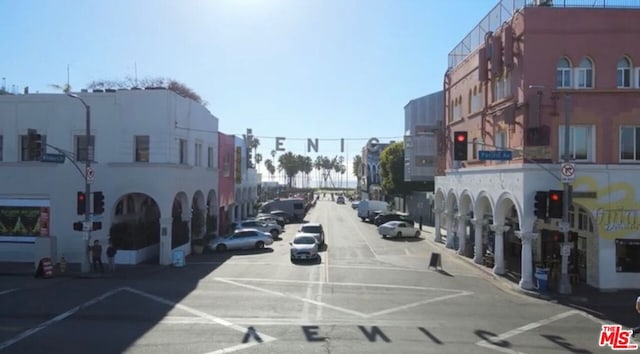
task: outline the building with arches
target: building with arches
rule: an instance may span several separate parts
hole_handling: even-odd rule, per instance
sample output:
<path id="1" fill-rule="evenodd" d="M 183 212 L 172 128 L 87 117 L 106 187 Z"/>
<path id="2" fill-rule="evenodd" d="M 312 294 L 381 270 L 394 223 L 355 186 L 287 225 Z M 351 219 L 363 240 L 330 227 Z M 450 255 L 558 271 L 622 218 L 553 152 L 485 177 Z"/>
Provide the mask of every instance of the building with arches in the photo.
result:
<path id="1" fill-rule="evenodd" d="M 73 229 L 73 223 L 85 218 L 77 213 L 77 192 L 84 191 L 84 178 L 69 160 L 76 160 L 80 170 L 86 158 L 91 158 L 95 176 L 91 188 L 104 194 L 104 213 L 92 216 L 92 220 L 102 224 L 101 230 L 93 231 L 91 237 L 106 245 L 111 239 L 119 250 L 115 261 L 121 264 L 133 264 L 156 260 L 161 264 L 171 264 L 173 250 L 184 250 L 188 255 L 191 251 L 191 242 L 215 231 L 214 216 L 218 208 L 218 119 L 201 104 L 167 89 L 147 88 L 148 89 L 83 91 L 77 95 L 91 107 L 91 137 L 88 143 L 85 137 L 85 109 L 81 102 L 64 94 L 0 95 L 0 166 L 4 180 L 0 186 L 0 261 L 34 261 L 36 250 L 43 241 L 55 263 L 63 255 L 67 262 L 78 263 L 85 259 L 83 233 Z M 42 162 L 27 153 L 27 129 L 35 129 L 42 137 L 43 153 L 65 153 L 69 158 L 63 163 Z"/>
<path id="2" fill-rule="evenodd" d="M 561 190 L 560 165 L 564 152 L 564 116 L 570 116 L 570 158 L 576 169 L 570 213 L 570 238 L 569 275 L 572 282 L 582 282 L 601 289 L 640 288 L 640 220 L 635 216 L 640 215 L 640 122 L 640 47 L 631 44 L 640 34 L 640 8 L 629 7 L 625 2 L 605 1 L 605 7 L 593 8 L 579 1 L 565 1 L 558 5 L 550 1 L 535 3 L 502 0 L 449 54 L 449 68 L 444 77 L 445 128 L 443 132 L 435 194 L 436 240 L 446 231 L 448 247 L 478 263 L 491 266 L 496 274 L 515 273 L 520 277 L 520 287 L 534 290 L 534 267 L 551 268 L 552 279 L 558 275 L 560 254 L 559 219 L 538 219 L 534 214 L 534 197 L 537 191 Z M 469 142 L 466 161 L 453 161 L 452 140 L 455 131 L 467 131 Z M 511 150 L 513 158 L 507 161 L 481 160 L 479 152 L 484 150 Z"/>
<path id="3" fill-rule="evenodd" d="M 362 148 L 362 172 L 360 175 L 360 183 L 359 181 L 361 199 L 380 200 L 385 200 L 385 195 L 381 186 L 382 180 L 380 169 L 380 154 L 385 148 L 395 142 L 393 141 L 386 143 L 380 143 L 377 138 L 370 138 L 366 146 Z"/>

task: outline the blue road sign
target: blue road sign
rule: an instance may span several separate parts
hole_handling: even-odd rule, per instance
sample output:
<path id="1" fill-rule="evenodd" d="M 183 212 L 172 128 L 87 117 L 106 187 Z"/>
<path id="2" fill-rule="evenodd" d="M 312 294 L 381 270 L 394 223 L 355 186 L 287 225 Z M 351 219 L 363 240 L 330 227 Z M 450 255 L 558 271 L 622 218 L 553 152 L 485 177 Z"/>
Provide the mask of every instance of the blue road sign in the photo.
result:
<path id="1" fill-rule="evenodd" d="M 65 161 L 65 155 L 61 154 L 44 153 L 41 158 L 41 162 L 60 163 L 64 163 Z"/>
<path id="2" fill-rule="evenodd" d="M 508 150 L 500 150 L 490 151 L 482 150 L 477 152 L 480 160 L 498 160 L 503 161 L 508 160 L 512 160 L 512 151 Z"/>

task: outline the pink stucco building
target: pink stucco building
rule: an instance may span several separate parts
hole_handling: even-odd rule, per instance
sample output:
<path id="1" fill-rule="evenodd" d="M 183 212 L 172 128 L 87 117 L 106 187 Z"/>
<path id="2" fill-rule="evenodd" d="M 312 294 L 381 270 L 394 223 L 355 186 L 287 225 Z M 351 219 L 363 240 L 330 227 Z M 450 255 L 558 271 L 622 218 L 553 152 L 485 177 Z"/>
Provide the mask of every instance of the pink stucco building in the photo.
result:
<path id="1" fill-rule="evenodd" d="M 493 267 L 495 273 L 515 272 L 521 275 L 520 286 L 526 289 L 534 289 L 533 266 L 550 267 L 554 277 L 559 256 L 559 220 L 534 216 L 534 197 L 537 191 L 561 190 L 560 164 L 562 160 L 565 114 L 570 118 L 570 158 L 576 169 L 572 181 L 574 196 L 570 211 L 571 249 L 569 272 L 571 280 L 604 289 L 640 288 L 640 217 L 640 168 L 640 46 L 634 44 L 640 36 L 640 8 L 629 7 L 629 1 L 598 1 L 599 7 L 590 7 L 583 1 L 531 1 L 503 0 L 449 54 L 449 69 L 444 76 L 445 113 L 436 190 L 437 231 L 442 225 L 452 237 L 447 238 L 447 247 L 459 249 L 457 253 Z M 466 131 L 469 136 L 467 161 L 453 161 L 452 140 L 455 131 Z M 480 160 L 480 151 L 507 150 L 512 152 L 512 159 L 507 161 Z"/>

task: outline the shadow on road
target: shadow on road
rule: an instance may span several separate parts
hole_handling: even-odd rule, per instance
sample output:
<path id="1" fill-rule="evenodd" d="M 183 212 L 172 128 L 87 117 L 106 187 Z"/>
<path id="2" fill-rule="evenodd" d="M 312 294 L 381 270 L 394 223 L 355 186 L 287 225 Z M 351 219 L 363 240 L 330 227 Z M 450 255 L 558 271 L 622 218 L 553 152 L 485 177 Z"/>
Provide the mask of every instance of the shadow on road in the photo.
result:
<path id="1" fill-rule="evenodd" d="M 414 237 L 405 236 L 401 237 L 388 237 L 384 239 L 395 242 L 404 242 L 409 243 L 420 242 L 424 242 L 425 240 L 424 238 L 420 237 Z"/>

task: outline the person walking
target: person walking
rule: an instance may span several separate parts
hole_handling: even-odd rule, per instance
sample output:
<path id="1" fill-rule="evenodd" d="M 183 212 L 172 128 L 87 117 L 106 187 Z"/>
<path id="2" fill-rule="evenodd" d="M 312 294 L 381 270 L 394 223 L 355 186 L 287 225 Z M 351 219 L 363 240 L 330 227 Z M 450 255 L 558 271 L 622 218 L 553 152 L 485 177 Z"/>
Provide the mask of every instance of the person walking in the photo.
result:
<path id="1" fill-rule="evenodd" d="M 635 305 L 636 310 L 640 315 L 640 296 L 638 296 L 636 300 L 636 304 Z M 640 326 L 638 326 L 632 329 L 632 336 L 635 337 L 639 332 L 640 334 Z"/>
<path id="2" fill-rule="evenodd" d="M 114 246 L 112 242 L 109 242 L 109 245 L 106 251 L 106 254 L 108 258 L 108 268 L 110 272 L 115 272 L 115 257 L 117 253 L 117 250 L 115 246 Z"/>
<path id="3" fill-rule="evenodd" d="M 104 273 L 104 269 L 103 264 L 101 259 L 102 251 L 102 247 L 99 241 L 100 240 L 95 240 L 93 245 L 91 248 L 92 260 L 94 273 L 98 271 L 98 265 L 100 269 L 100 272 Z"/>

